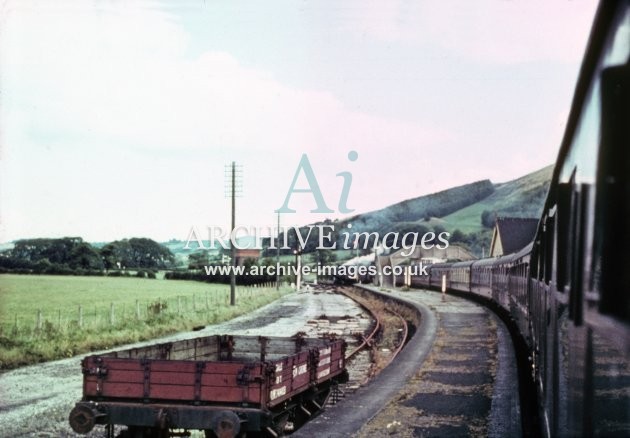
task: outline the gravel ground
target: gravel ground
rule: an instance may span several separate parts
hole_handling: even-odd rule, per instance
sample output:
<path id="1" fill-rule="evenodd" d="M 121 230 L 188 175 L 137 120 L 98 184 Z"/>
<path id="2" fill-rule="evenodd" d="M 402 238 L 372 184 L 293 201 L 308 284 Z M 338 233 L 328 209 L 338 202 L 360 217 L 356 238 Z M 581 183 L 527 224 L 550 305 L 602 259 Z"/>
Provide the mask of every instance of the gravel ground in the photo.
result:
<path id="1" fill-rule="evenodd" d="M 82 379 L 80 364 L 83 355 L 67 359 L 30 366 L 3 373 L 0 377 L 0 437 L 92 437 L 103 436 L 103 428 L 97 427 L 89 435 L 77 435 L 70 429 L 67 418 L 75 402 L 81 399 Z M 308 336 L 316 336 L 324 332 L 334 332 L 345 335 L 348 330 L 357 331 L 366 329 L 370 322 L 362 310 L 351 300 L 343 296 L 318 290 L 288 295 L 252 313 L 221 324 L 209 326 L 199 332 L 183 333 L 149 342 L 164 342 L 213 334 L 227 334 L 278 336 L 290 336 L 300 331 L 306 332 Z M 146 341 L 132 346 L 147 345 Z"/>

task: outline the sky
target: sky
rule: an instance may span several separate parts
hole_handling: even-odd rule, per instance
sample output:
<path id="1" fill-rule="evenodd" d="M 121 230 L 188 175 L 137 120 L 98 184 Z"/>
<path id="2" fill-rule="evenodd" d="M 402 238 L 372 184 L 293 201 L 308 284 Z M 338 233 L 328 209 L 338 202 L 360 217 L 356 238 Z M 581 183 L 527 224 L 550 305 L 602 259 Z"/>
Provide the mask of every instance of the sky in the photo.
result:
<path id="1" fill-rule="evenodd" d="M 52 1 L 0 0 L 0 242 L 36 237 L 80 236 L 91 242 L 136 237 L 186 240 L 191 228 L 230 227 L 230 202 L 225 196 L 225 166 L 233 161 L 242 166 L 242 194 L 237 200 L 237 223 L 247 227 L 273 225 L 297 173 L 296 189 L 310 186 L 298 164 L 305 153 L 326 205 L 334 212 L 317 213 L 313 193 L 292 193 L 288 204 L 296 212 L 281 215 L 283 227 L 348 216 L 338 209 L 346 171 L 352 178 L 347 187 L 347 206 L 353 214 L 374 210 L 399 201 L 483 179 L 503 183 L 555 162 L 596 6 L 593 0 L 377 1 L 222 1 L 214 0 L 156 1 Z"/>

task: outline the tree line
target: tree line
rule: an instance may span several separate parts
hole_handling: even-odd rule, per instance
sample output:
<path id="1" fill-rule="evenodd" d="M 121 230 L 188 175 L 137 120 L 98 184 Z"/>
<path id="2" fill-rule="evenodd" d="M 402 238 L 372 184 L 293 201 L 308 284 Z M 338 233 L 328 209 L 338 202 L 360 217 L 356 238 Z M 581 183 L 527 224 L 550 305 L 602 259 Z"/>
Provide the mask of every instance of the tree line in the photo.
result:
<path id="1" fill-rule="evenodd" d="M 169 268 L 173 265 L 175 258 L 169 249 L 148 238 L 134 238 L 120 240 L 108 243 L 100 248 L 94 246 L 86 242 L 80 237 L 65 237 L 63 238 L 48 238 L 24 239 L 16 241 L 13 248 L 0 253 L 0 273 L 23 273 L 63 275 L 122 275 L 128 269 L 136 270 L 144 276 L 151 277 L 154 270 Z"/>

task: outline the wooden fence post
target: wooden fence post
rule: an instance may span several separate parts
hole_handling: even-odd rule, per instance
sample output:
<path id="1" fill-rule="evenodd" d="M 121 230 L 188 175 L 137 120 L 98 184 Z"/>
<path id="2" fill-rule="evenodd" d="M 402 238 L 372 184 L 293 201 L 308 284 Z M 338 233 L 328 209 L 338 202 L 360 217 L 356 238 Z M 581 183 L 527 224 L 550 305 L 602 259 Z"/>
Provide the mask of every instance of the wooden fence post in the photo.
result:
<path id="1" fill-rule="evenodd" d="M 82 305 L 79 305 L 79 309 L 78 324 L 79 328 L 82 328 L 83 326 L 83 309 Z"/>
<path id="2" fill-rule="evenodd" d="M 138 299 L 136 299 L 136 319 L 139 320 L 140 320 L 141 317 L 140 312 L 140 303 Z"/>

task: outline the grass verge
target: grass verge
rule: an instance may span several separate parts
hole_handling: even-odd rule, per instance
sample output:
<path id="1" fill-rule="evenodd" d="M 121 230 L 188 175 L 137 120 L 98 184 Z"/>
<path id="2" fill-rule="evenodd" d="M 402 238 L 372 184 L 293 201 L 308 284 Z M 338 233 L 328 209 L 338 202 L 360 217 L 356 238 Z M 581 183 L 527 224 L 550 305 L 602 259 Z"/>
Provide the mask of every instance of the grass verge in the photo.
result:
<path id="1" fill-rule="evenodd" d="M 277 299 L 291 290 L 287 286 L 278 291 L 273 288 L 237 288 L 236 306 L 229 306 L 229 286 L 187 281 L 177 281 L 124 278 L 0 275 L 0 369 L 9 369 L 40 362 L 63 358 L 129 343 L 147 340 L 173 333 L 190 330 L 196 326 L 218 323 L 252 311 Z"/>

